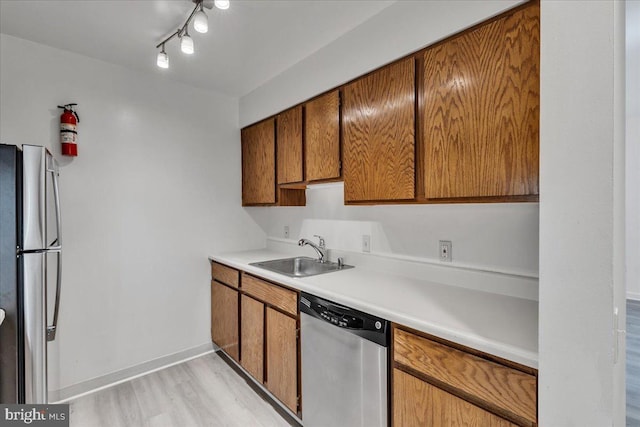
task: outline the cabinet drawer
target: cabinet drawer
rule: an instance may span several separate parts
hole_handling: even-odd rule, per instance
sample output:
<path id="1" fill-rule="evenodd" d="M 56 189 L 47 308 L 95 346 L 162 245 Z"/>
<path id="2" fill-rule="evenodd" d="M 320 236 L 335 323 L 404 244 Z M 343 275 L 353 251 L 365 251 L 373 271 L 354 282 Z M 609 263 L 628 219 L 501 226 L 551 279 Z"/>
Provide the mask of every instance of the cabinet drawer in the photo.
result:
<path id="1" fill-rule="evenodd" d="M 497 412 L 507 412 L 532 423 L 536 423 L 536 376 L 496 363 L 400 329 L 394 329 L 394 359 L 397 363 L 417 372 L 435 384 L 493 409 Z"/>
<path id="2" fill-rule="evenodd" d="M 233 287 L 239 288 L 239 271 L 232 268 L 216 262 L 212 262 L 212 275 L 213 279 Z"/>
<path id="3" fill-rule="evenodd" d="M 242 278 L 242 290 L 259 300 L 278 308 L 294 316 L 297 316 L 297 293 L 293 291 L 280 287 L 243 273 Z"/>

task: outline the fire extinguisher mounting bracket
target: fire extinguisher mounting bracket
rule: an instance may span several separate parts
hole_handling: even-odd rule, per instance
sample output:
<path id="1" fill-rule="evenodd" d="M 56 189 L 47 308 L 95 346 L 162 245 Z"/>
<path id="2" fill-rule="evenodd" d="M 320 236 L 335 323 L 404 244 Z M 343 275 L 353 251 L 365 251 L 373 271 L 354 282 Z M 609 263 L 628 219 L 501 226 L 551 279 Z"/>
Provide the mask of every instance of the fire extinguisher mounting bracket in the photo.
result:
<path id="1" fill-rule="evenodd" d="M 65 110 L 71 112 L 76 118 L 78 124 L 80 121 L 79 116 L 75 110 L 74 111 L 74 107 L 78 105 L 77 103 L 68 103 L 70 104 L 66 104 L 63 106 L 58 105 L 57 107 Z"/>

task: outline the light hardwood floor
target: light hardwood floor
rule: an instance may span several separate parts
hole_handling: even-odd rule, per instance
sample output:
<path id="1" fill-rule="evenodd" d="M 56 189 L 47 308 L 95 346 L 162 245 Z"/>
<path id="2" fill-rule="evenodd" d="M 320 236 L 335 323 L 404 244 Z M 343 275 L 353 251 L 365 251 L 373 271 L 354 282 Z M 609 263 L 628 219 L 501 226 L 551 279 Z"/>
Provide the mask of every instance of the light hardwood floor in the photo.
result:
<path id="1" fill-rule="evenodd" d="M 200 357 L 70 401 L 70 427 L 161 427 L 256 426 L 290 426 L 287 422 L 265 401 L 254 392 L 245 381 L 237 374 L 216 354 L 212 353 Z"/>
<path id="2" fill-rule="evenodd" d="M 626 389 L 627 387 L 626 404 L 627 413 L 626 418 L 628 427 L 640 427 L 640 301 L 627 300 L 627 315 L 626 370 Z"/>

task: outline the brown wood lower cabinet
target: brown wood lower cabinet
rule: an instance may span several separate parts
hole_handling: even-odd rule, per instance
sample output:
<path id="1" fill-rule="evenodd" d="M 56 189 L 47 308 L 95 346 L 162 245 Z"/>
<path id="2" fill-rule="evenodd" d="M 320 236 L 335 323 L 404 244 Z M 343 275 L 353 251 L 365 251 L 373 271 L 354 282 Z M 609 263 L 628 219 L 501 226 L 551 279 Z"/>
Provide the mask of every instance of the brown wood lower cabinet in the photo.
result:
<path id="1" fill-rule="evenodd" d="M 294 413 L 300 415 L 299 407 L 300 383 L 298 366 L 299 354 L 298 332 L 299 316 L 297 305 L 298 296 L 297 292 L 244 273 L 241 280 L 241 297 L 240 310 L 241 326 L 240 331 L 241 353 L 240 363 L 243 368 Z"/>
<path id="2" fill-rule="evenodd" d="M 390 402 L 392 406 L 391 419 L 394 427 L 430 426 L 437 427 L 474 426 L 481 427 L 537 427 L 537 371 L 533 369 L 395 324 L 392 328 L 392 377 Z M 213 342 L 217 345 L 295 414 L 301 417 L 300 348 L 298 332 L 300 316 L 298 308 L 299 293 L 293 290 L 217 263 L 212 263 L 211 302 L 211 334 Z"/>
<path id="3" fill-rule="evenodd" d="M 298 386 L 297 351 L 297 320 L 270 308 L 266 308 L 266 376 L 265 383 L 268 389 L 286 405 L 293 413 L 297 411 Z"/>
<path id="4" fill-rule="evenodd" d="M 456 426 L 537 426 L 537 373 L 534 369 L 515 364 L 475 350 L 441 340 L 416 331 L 410 331 L 393 326 L 393 419 L 395 427 L 416 426 L 451 427 Z"/>
<path id="5" fill-rule="evenodd" d="M 211 283 L 211 340 L 236 361 L 239 361 L 238 332 L 238 301 L 239 295 L 238 291 L 218 282 L 214 280 Z"/>
<path id="6" fill-rule="evenodd" d="M 264 382 L 264 304 L 246 295 L 241 295 L 241 343 L 242 353 L 240 362 L 243 367 L 255 378 L 260 382 Z"/>
<path id="7" fill-rule="evenodd" d="M 460 398 L 396 368 L 393 374 L 394 381 L 393 392 L 393 413 L 394 427 L 422 427 L 426 426 L 439 427 L 467 426 L 490 427 L 511 427 L 516 425 Z"/>

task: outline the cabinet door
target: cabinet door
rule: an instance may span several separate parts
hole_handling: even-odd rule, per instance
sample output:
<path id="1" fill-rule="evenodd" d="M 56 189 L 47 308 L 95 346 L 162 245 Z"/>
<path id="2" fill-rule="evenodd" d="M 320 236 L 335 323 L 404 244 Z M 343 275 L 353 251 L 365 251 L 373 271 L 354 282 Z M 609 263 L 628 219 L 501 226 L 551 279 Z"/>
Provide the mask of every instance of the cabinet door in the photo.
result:
<path id="1" fill-rule="evenodd" d="M 484 404 L 498 409 L 504 413 L 528 421 L 532 424 L 536 423 L 537 411 L 537 378 L 533 375 L 478 356 L 417 335 L 411 332 L 396 328 L 394 330 L 393 349 L 394 361 L 437 382 L 443 383 L 465 396 L 473 398 L 477 405 Z"/>
<path id="2" fill-rule="evenodd" d="M 394 368 L 393 377 L 393 425 L 397 427 L 424 427 L 428 426 L 437 427 L 472 426 L 483 427 L 516 427 L 516 425 L 468 402 L 400 370 Z"/>
<path id="3" fill-rule="evenodd" d="M 241 361 L 241 365 L 255 378 L 262 383 L 264 379 L 263 375 L 264 357 L 264 304 L 246 295 L 241 295 L 241 346 L 242 350 Z"/>
<path id="4" fill-rule="evenodd" d="M 272 204 L 276 202 L 275 181 L 275 136 L 274 119 L 270 119 L 244 129 L 241 131 L 242 146 L 242 205 L 263 204 Z"/>
<path id="5" fill-rule="evenodd" d="M 539 142 L 539 6 L 533 5 L 424 51 L 424 82 L 421 91 L 424 113 L 421 123 L 424 138 L 425 190 L 426 198 L 447 198 L 534 195 L 538 195 Z"/>
<path id="6" fill-rule="evenodd" d="M 345 201 L 364 201 L 413 199 L 415 195 L 415 139 L 414 135 L 415 115 L 415 60 L 410 58 L 385 67 L 346 86 L 344 90 L 343 109 L 344 181 Z"/>
<path id="7" fill-rule="evenodd" d="M 211 289 L 211 333 L 212 341 L 217 345 L 236 361 L 239 361 L 239 350 L 238 343 L 239 339 L 238 322 L 238 302 L 239 295 L 237 291 L 212 280 Z"/>
<path id="8" fill-rule="evenodd" d="M 302 106 L 299 105 L 278 115 L 277 120 L 277 184 L 300 182 L 303 180 L 302 163 L 303 163 L 302 152 Z"/>
<path id="9" fill-rule="evenodd" d="M 312 100 L 305 105 L 305 174 L 308 181 L 336 178 L 340 177 L 340 100 L 339 91 L 337 90 Z"/>
<path id="10" fill-rule="evenodd" d="M 297 412 L 298 382 L 297 333 L 297 325 L 296 320 L 271 308 L 267 307 L 266 312 L 266 373 L 265 384 L 270 391 L 290 409 L 295 413 Z"/>

